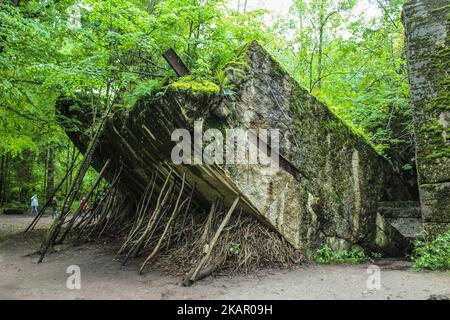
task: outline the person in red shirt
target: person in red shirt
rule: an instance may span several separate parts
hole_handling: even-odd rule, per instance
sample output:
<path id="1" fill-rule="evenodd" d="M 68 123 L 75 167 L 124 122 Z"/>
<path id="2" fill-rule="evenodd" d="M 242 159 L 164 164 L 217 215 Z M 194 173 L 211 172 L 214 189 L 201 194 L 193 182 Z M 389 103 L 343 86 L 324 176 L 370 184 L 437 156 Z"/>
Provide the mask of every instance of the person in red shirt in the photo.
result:
<path id="1" fill-rule="evenodd" d="M 89 209 L 89 207 L 88 203 L 87 203 L 85 198 L 83 197 L 80 202 L 80 209 L 81 215 L 85 215 Z"/>

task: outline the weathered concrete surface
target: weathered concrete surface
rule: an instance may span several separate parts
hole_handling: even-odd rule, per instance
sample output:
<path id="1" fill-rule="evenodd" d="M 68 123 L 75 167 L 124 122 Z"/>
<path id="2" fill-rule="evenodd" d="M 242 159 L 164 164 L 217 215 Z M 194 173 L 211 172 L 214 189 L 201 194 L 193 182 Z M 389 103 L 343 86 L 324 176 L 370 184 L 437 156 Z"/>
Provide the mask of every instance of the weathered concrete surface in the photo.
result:
<path id="1" fill-rule="evenodd" d="M 281 169 L 275 176 L 264 167 L 254 166 L 248 169 L 242 166 L 236 174 L 229 173 L 241 189 L 283 234 L 292 239 L 296 246 L 307 249 L 316 247 L 323 242 L 327 242 L 336 249 L 346 248 L 355 243 L 370 245 L 375 244 L 377 202 L 382 199 L 408 200 L 409 196 L 400 179 L 387 161 L 376 153 L 366 141 L 355 133 L 331 112 L 327 107 L 312 96 L 295 81 L 265 50 L 253 42 L 245 51 L 248 68 L 240 75 L 231 76 L 239 90 L 238 99 L 233 103 L 226 102 L 228 108 L 236 114 L 235 125 L 247 128 L 278 128 L 282 134 L 280 152 L 301 174 L 296 178 Z"/>
<path id="2" fill-rule="evenodd" d="M 376 238 L 380 231 L 377 227 L 377 203 L 381 200 L 409 200 L 410 197 L 399 176 L 385 159 L 376 153 L 370 145 L 335 116 L 327 107 L 312 96 L 285 72 L 279 64 L 257 43 L 253 43 L 243 49 L 240 55 L 246 66 L 239 71 L 231 69 L 227 73 L 237 92 L 232 96 L 227 98 L 209 89 L 208 85 L 195 83 L 190 86 L 185 83 L 175 83 L 156 96 L 142 97 L 130 111 L 117 111 L 107 123 L 96 154 L 96 167 L 100 167 L 109 156 L 114 166 L 108 171 L 111 176 L 123 164 L 122 182 L 138 198 L 156 171 L 166 173 L 172 168 L 180 175 L 186 173 L 187 180 L 191 186 L 195 185 L 202 199 L 197 199 L 200 203 L 213 201 L 218 197 L 223 198 L 225 205 L 230 205 L 238 194 L 243 198 L 241 209 L 248 211 L 280 233 L 295 247 L 309 253 L 326 241 L 336 249 L 346 248 L 356 243 L 371 249 L 380 249 Z M 205 129 L 216 128 L 223 132 L 228 128 L 254 129 L 258 128 L 279 129 L 281 133 L 280 154 L 295 172 L 281 168 L 275 169 L 269 165 L 175 165 L 169 160 L 176 142 L 171 141 L 171 134 L 176 129 L 194 130 L 194 119 L 203 121 Z M 70 133 L 71 138 L 82 150 L 87 142 L 79 133 Z M 78 103 L 82 106 L 84 101 L 62 100 L 59 108 L 66 109 Z M 389 233 L 382 247 L 392 240 Z"/>
<path id="3" fill-rule="evenodd" d="M 449 127 L 450 117 L 450 32 L 450 5 L 448 0 L 410 0 L 404 4 L 404 23 L 406 31 L 406 48 L 411 89 L 411 102 L 415 131 L 417 164 L 422 213 L 426 229 L 432 233 L 447 231 L 450 224 L 450 155 Z"/>
<path id="4" fill-rule="evenodd" d="M 378 212 L 383 216 L 385 220 L 401 233 L 404 237 L 412 239 L 418 238 L 423 230 L 422 216 L 421 213 L 420 202 L 412 201 L 400 201 L 398 202 L 392 201 L 388 202 L 383 202 L 379 203 L 379 207 Z"/>

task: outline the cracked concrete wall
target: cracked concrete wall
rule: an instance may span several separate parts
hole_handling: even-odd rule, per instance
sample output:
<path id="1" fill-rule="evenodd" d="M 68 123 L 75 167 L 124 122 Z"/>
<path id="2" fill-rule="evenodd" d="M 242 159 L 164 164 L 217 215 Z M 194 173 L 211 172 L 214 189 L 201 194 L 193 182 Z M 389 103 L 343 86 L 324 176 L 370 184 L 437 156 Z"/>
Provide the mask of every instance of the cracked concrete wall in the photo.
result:
<path id="1" fill-rule="evenodd" d="M 450 142 L 448 138 L 450 117 L 450 5 L 449 0 L 408 0 L 404 6 L 404 22 L 406 38 L 406 49 L 411 90 L 411 105 L 414 123 L 416 146 L 416 157 L 422 213 L 425 229 L 433 234 L 445 231 L 450 229 Z"/>

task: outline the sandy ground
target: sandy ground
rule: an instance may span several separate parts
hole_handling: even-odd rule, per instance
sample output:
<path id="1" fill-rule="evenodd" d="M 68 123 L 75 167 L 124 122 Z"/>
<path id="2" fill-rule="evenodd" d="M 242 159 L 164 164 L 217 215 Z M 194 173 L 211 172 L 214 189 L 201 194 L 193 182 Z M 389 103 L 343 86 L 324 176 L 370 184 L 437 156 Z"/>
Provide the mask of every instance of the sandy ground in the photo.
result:
<path id="1" fill-rule="evenodd" d="M 90 244 L 77 247 L 70 247 L 48 256 L 42 264 L 36 264 L 37 256 L 25 256 L 38 248 L 43 234 L 50 222 L 50 218 L 45 218 L 33 232 L 25 234 L 21 232 L 32 221 L 30 217 L 0 215 L 0 299 L 427 299 L 432 295 L 450 295 L 450 273 L 432 272 L 415 272 L 410 270 L 410 263 L 406 261 L 382 260 L 376 262 L 381 271 L 381 288 L 369 290 L 366 283 L 369 276 L 367 272 L 368 265 L 346 266 L 328 266 L 302 265 L 289 270 L 267 269 L 250 275 L 220 276 L 211 277 L 200 282 L 191 287 L 181 287 L 179 278 L 151 271 L 143 275 L 137 274 L 137 265 L 123 266 L 114 258 L 114 254 L 107 244 Z M 68 290 L 66 283 L 70 274 L 65 272 L 70 265 L 79 265 L 81 273 L 81 289 Z"/>

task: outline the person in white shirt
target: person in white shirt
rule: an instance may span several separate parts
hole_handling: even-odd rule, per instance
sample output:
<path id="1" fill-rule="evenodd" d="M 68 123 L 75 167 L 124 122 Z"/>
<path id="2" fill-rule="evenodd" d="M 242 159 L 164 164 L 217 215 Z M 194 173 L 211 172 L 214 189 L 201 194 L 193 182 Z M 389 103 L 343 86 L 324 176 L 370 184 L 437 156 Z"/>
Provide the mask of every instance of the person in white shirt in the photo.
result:
<path id="1" fill-rule="evenodd" d="M 31 215 L 37 215 L 38 213 L 38 200 L 37 195 L 33 195 L 33 197 L 31 197 Z"/>

